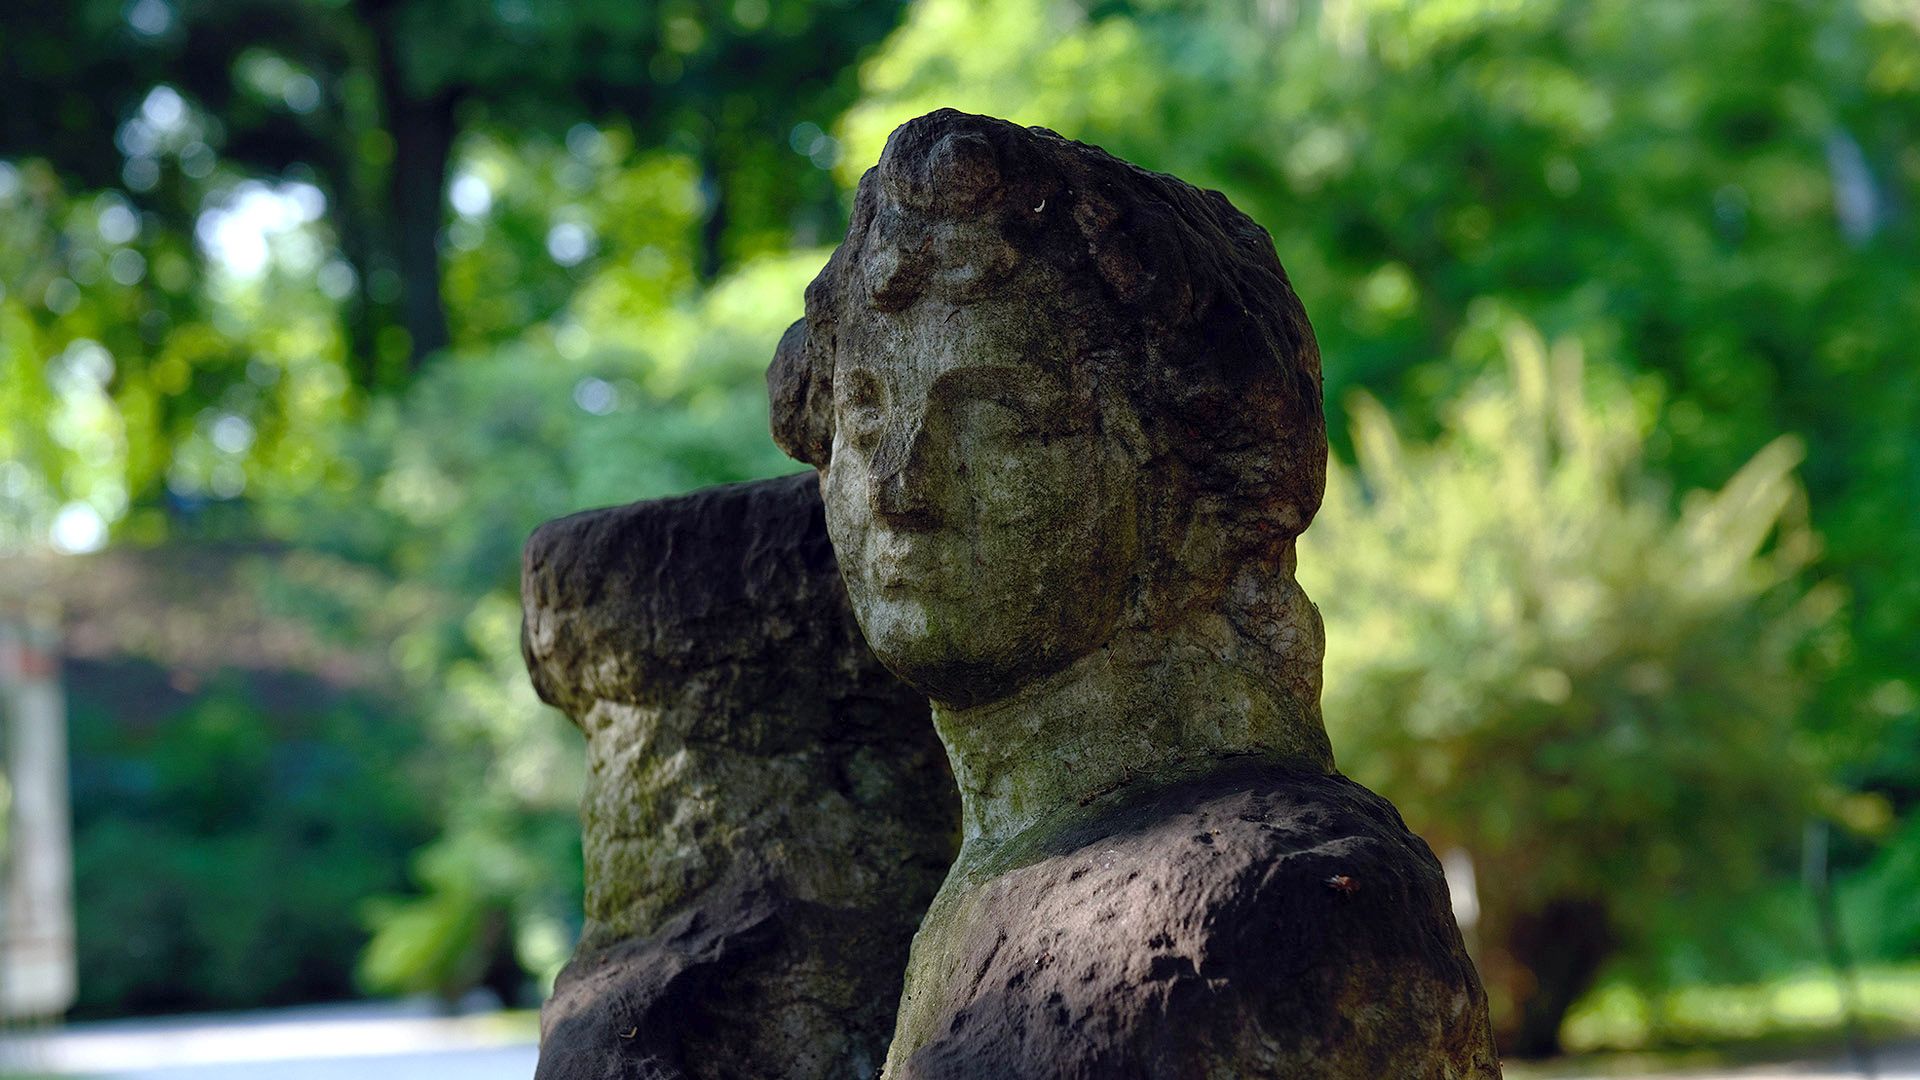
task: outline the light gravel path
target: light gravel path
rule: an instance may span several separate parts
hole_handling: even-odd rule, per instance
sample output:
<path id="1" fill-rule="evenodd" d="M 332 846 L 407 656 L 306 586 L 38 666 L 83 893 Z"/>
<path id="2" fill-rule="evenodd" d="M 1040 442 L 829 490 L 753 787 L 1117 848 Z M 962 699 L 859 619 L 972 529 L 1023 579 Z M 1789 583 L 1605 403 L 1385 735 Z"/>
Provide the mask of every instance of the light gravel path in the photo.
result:
<path id="1" fill-rule="evenodd" d="M 1685 1074 L 1685 1080 L 1762 1080 L 1766 1078 L 1792 1078 L 1796 1080 L 1858 1080 L 1865 1075 L 1850 1062 L 1800 1063 L 1746 1068 L 1738 1071 Z M 1879 1048 L 1873 1056 L 1878 1080 L 1920 1080 L 1920 1048 L 1912 1047 Z"/>
<path id="2" fill-rule="evenodd" d="M 0 1036 L 0 1075 L 91 1077 L 100 1080 L 312 1080 L 529 1080 L 535 1064 L 534 1029 L 527 1014 L 444 1017 L 421 1003 L 306 1007 L 259 1013 L 74 1024 L 45 1032 Z"/>
<path id="3" fill-rule="evenodd" d="M 95 1080 L 530 1080 L 535 1066 L 534 1026 L 530 1014 L 441 1015 L 421 1002 L 324 1006 L 256 1013 L 75 1024 L 37 1034 L 0 1033 L 0 1080 L 17 1075 L 86 1077 Z M 1863 1075 L 1843 1062 L 1827 1061 L 1750 1067 L 1731 1070 L 1659 1074 L 1646 1080 L 1856 1080 Z M 1920 1045 L 1877 1048 L 1878 1080 L 1920 1080 Z M 1514 1069 L 1514 1076 L 1553 1080 L 1603 1080 L 1559 1071 Z M 1605 1080 L 1631 1075 L 1614 1070 Z"/>
<path id="4" fill-rule="evenodd" d="M 1509 1071 L 1509 1076 L 1528 1080 L 1620 1080 L 1627 1077 L 1638 1077 L 1642 1080 L 1858 1080 L 1867 1075 L 1854 1067 L 1849 1060 L 1828 1059 L 1697 1071 L 1646 1073 L 1612 1070 L 1602 1075 L 1591 1076 L 1547 1066 L 1534 1070 L 1518 1068 Z M 1880 1080 L 1920 1080 L 1920 1045 L 1902 1044 L 1874 1049 L 1875 1076 Z"/>

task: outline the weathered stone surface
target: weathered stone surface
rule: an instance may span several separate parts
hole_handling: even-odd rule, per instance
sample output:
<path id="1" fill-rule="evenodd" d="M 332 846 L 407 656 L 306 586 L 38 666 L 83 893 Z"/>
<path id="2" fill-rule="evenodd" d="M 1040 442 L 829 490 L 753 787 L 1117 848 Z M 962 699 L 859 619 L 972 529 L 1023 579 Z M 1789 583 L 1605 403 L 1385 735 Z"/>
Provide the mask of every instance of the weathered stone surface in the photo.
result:
<path id="1" fill-rule="evenodd" d="M 1497 1076 L 1483 991 L 1465 954 L 1433 856 L 1383 801 L 1337 775 L 1318 709 L 1323 638 L 1317 611 L 1294 582 L 1295 539 L 1320 505 L 1326 449 L 1317 345 L 1266 234 L 1224 199 L 1041 130 L 944 110 L 902 125 L 860 185 L 847 238 L 808 290 L 806 317 L 785 334 L 768 375 L 776 440 L 821 471 L 827 522 L 861 627 L 882 662 L 929 697 L 962 794 L 963 848 L 915 941 L 887 1070 L 889 1077 Z"/>
<path id="2" fill-rule="evenodd" d="M 587 922 L 580 946 L 542 1015 L 541 1079 L 606 1080 L 617 1077 L 854 1077 L 874 1074 L 884 1057 L 910 936 L 953 853 L 957 813 L 950 774 L 929 722 L 926 701 L 883 670 L 859 637 L 824 529 L 816 479 L 805 474 L 575 515 L 541 527 L 525 550 L 523 652 L 541 697 L 567 711 L 587 736 L 589 773 L 583 808 Z"/>
<path id="3" fill-rule="evenodd" d="M 1034 830 L 971 871 L 982 884 L 964 893 L 967 910 L 945 913 L 958 932 L 944 938 L 942 964 L 962 973 L 929 1014 L 931 1036 L 888 1075 L 926 1080 L 989 1077 L 1456 1077 L 1488 1075 L 1497 1067 L 1487 1043 L 1466 1038 L 1484 1005 L 1454 933 L 1442 868 L 1385 800 L 1342 777 L 1248 760 L 1185 783 L 1116 799 L 1089 818 L 1058 831 Z"/>

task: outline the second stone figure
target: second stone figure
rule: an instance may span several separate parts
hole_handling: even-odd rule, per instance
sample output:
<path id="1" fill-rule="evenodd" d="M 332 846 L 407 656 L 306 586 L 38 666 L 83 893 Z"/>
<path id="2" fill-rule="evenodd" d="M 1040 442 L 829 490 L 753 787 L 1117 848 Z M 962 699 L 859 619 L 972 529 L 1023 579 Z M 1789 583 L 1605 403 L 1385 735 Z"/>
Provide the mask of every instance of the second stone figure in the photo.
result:
<path id="1" fill-rule="evenodd" d="M 878 1073 L 889 1037 L 910 935 L 953 853 L 957 799 L 922 697 L 880 668 L 858 635 L 825 533 L 816 482 L 805 474 L 579 514 L 542 526 L 526 547 L 523 577 L 523 651 L 540 695 L 569 713 L 587 737 L 588 779 L 583 813 L 587 919 L 581 942 L 543 1013 L 538 1080 L 653 1080 L 755 1078 L 854 1080 Z"/>

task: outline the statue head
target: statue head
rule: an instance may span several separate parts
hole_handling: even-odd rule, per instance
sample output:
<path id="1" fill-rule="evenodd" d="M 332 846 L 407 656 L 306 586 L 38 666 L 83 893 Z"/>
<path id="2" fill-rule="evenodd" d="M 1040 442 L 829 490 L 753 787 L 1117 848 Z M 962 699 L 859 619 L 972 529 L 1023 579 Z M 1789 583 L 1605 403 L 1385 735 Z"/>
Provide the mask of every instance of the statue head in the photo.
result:
<path id="1" fill-rule="evenodd" d="M 1179 642 L 1294 687 L 1318 714 L 1319 619 L 1293 582 L 1293 545 L 1322 499 L 1326 448 L 1318 352 L 1308 321 L 1264 231 L 1217 194 L 1135 166 L 1042 129 L 942 109 L 901 126 L 860 183 L 847 237 L 806 292 L 806 314 L 783 338 L 769 374 L 774 436 L 787 452 L 821 470 L 827 520 L 860 624 L 877 656 L 941 705 L 962 709 L 1008 696 L 1124 639 Z"/>

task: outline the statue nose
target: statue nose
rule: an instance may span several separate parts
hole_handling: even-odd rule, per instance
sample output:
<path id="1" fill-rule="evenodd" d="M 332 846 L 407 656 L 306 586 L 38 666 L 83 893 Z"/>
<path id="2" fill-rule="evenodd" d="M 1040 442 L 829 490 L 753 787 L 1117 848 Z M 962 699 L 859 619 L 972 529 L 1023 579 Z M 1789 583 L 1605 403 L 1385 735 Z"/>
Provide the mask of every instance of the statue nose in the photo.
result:
<path id="1" fill-rule="evenodd" d="M 937 509 L 942 479 L 939 473 L 940 448 L 925 422 L 889 434 L 872 460 L 868 481 L 870 503 L 875 513 L 897 525 L 929 527 L 937 523 Z"/>

